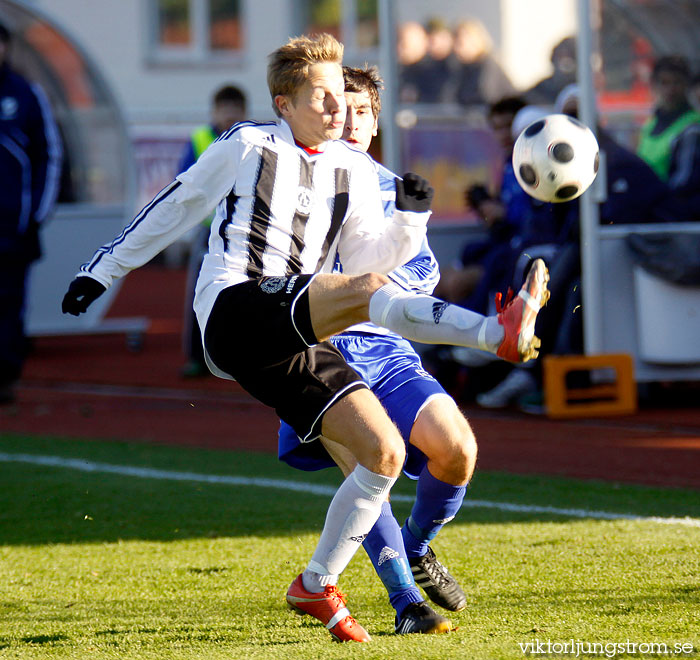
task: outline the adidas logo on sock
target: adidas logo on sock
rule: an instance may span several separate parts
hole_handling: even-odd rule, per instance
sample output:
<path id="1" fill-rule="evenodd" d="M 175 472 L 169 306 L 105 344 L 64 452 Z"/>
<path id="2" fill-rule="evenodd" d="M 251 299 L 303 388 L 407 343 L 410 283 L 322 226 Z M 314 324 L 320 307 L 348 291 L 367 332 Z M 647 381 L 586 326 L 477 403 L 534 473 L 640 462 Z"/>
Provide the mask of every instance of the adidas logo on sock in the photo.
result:
<path id="1" fill-rule="evenodd" d="M 387 546 L 384 546 L 381 551 L 378 560 L 378 566 L 381 566 L 385 561 L 397 558 L 399 557 L 399 553 Z"/>
<path id="2" fill-rule="evenodd" d="M 450 516 L 450 517 L 443 519 L 433 520 L 434 525 L 435 524 L 439 524 L 443 525 L 449 522 L 454 519 L 455 516 Z"/>
<path id="3" fill-rule="evenodd" d="M 432 308 L 432 313 L 434 320 L 434 324 L 439 324 L 441 318 L 445 310 L 450 305 L 445 302 L 434 302 Z"/>
<path id="4" fill-rule="evenodd" d="M 359 536 L 353 536 L 349 537 L 349 540 L 362 544 L 366 537 L 367 537 L 367 533 Z"/>

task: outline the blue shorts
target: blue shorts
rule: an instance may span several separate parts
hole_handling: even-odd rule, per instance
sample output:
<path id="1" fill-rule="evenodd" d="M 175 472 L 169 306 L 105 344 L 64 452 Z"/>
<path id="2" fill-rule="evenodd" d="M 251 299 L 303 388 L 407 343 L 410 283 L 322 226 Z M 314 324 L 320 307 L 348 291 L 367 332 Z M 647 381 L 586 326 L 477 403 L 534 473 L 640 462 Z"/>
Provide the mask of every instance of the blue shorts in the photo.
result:
<path id="1" fill-rule="evenodd" d="M 370 387 L 396 425 L 406 444 L 407 456 L 403 473 L 416 480 L 428 460 L 422 452 L 409 443 L 410 434 L 414 423 L 419 413 L 431 397 L 446 393 L 442 387 L 423 367 L 419 357 L 409 342 L 396 335 L 378 335 L 366 333 L 349 333 L 333 337 L 330 341 L 337 347 L 348 363 Z M 302 442 L 290 426 L 282 421 L 278 441 L 278 458 L 295 468 L 310 471 L 336 466 L 320 442 Z"/>

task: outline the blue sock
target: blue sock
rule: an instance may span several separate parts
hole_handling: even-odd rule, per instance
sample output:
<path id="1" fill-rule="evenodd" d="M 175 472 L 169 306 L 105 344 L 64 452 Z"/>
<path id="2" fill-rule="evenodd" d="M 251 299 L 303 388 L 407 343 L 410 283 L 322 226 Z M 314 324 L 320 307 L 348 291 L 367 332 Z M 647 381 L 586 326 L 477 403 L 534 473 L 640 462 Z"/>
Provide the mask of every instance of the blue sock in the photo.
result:
<path id="1" fill-rule="evenodd" d="M 389 502 L 384 502 L 378 519 L 363 543 L 365 549 L 388 593 L 390 602 L 399 617 L 407 605 L 424 600 L 414 581 L 407 559 L 400 527 L 393 513 Z"/>
<path id="2" fill-rule="evenodd" d="M 436 479 L 425 466 L 418 479 L 416 498 L 411 514 L 401 530 L 406 551 L 408 557 L 418 557 L 426 554 L 429 542 L 436 536 L 440 529 L 456 515 L 462 504 L 466 490 L 466 486 L 455 486 Z"/>

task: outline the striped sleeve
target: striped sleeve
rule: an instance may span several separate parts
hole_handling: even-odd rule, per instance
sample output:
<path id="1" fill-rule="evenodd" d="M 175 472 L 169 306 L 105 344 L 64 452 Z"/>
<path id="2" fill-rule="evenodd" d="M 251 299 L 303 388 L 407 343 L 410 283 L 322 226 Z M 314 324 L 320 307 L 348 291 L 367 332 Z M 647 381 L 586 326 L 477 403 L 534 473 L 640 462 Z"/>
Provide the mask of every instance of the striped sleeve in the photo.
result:
<path id="1" fill-rule="evenodd" d="M 234 152 L 236 145 L 232 142 L 217 142 L 209 148 L 195 164 L 156 195 L 112 242 L 99 248 L 91 260 L 81 266 L 79 274 L 88 274 L 108 288 L 115 279 L 143 265 L 193 227 L 197 226 L 229 192 L 235 180 Z"/>

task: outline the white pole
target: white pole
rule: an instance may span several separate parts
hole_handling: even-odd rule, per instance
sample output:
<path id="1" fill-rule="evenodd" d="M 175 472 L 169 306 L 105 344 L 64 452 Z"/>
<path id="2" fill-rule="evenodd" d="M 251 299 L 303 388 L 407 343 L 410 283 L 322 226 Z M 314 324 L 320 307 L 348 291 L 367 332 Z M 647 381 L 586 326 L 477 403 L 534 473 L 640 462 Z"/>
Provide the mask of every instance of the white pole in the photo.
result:
<path id="1" fill-rule="evenodd" d="M 398 88 L 399 84 L 398 67 L 396 52 L 396 23 L 394 7 L 394 0 L 379 0 L 378 10 L 379 52 L 379 61 L 380 73 L 385 82 L 385 87 L 382 97 L 382 112 L 379 119 L 382 131 L 382 156 L 383 164 L 389 169 L 399 174 L 398 170 L 401 166 L 398 127 L 396 121 L 396 115 L 398 111 Z"/>
<path id="2" fill-rule="evenodd" d="M 594 191 L 589 189 L 580 199 L 580 244 L 581 250 L 584 351 L 586 355 L 600 354 L 603 349 L 602 300 L 599 233 L 599 209 L 594 196 Z M 597 123 L 595 90 L 593 79 L 592 62 L 593 46 L 591 22 L 591 0 L 578 0 L 577 77 L 579 88 L 579 119 L 595 132 Z"/>

